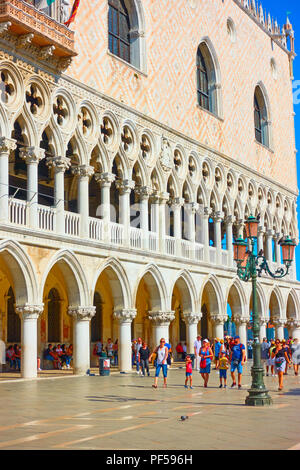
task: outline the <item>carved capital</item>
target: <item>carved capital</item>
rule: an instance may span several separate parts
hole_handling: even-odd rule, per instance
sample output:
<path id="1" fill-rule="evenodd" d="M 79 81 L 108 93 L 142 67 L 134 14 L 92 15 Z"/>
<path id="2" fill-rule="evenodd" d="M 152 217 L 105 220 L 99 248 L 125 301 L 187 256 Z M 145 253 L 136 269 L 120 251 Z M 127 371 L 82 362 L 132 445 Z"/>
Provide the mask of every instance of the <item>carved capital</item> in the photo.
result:
<path id="1" fill-rule="evenodd" d="M 135 318 L 137 313 L 136 309 L 124 309 L 122 310 L 114 311 L 114 318 L 116 318 L 119 322 L 120 323 L 131 323 L 134 318 Z"/>
<path id="2" fill-rule="evenodd" d="M 128 193 L 129 193 L 133 190 L 135 186 L 135 182 L 132 180 L 119 180 L 117 181 L 116 182 L 116 186 L 119 191 L 121 195 Z"/>
<path id="3" fill-rule="evenodd" d="M 52 167 L 55 169 L 55 172 L 65 172 L 71 165 L 71 159 L 66 157 L 51 157 L 47 158 L 47 166 Z"/>
<path id="4" fill-rule="evenodd" d="M 193 324 L 198 324 L 202 317 L 202 313 L 196 313 L 192 312 L 190 313 L 185 313 L 183 314 L 183 318 L 186 324 L 190 325 Z"/>
<path id="5" fill-rule="evenodd" d="M 30 147 L 22 147 L 20 150 L 20 157 L 28 164 L 34 163 L 38 164 L 45 156 L 45 150 L 38 147 L 32 147 L 34 146 Z"/>
<path id="6" fill-rule="evenodd" d="M 170 204 L 173 209 L 179 209 L 183 206 L 184 202 L 184 198 L 176 197 L 171 200 L 171 204 Z"/>
<path id="7" fill-rule="evenodd" d="M 227 320 L 228 316 L 227 315 L 211 314 L 211 319 L 214 323 L 219 325 L 224 324 Z"/>
<path id="8" fill-rule="evenodd" d="M 274 324 L 276 328 L 284 327 L 287 321 L 279 318 L 273 320 L 273 324 Z"/>
<path id="9" fill-rule="evenodd" d="M 246 325 L 250 322 L 250 318 L 248 317 L 237 316 L 235 319 L 235 323 L 239 325 Z"/>
<path id="10" fill-rule="evenodd" d="M 22 306 L 16 306 L 16 313 L 20 316 L 21 320 L 37 320 L 39 316 L 43 313 L 44 307 L 44 305 L 32 305 L 26 304 Z"/>
<path id="11" fill-rule="evenodd" d="M 73 174 L 78 176 L 81 178 L 87 178 L 91 177 L 94 173 L 94 166 L 82 165 L 80 166 L 76 166 L 72 167 L 72 172 Z"/>
<path id="12" fill-rule="evenodd" d="M 72 306 L 68 308 L 68 314 L 77 320 L 84 321 L 90 321 L 95 314 L 96 312 L 96 307 L 92 306 L 86 307 L 72 307 Z"/>
<path id="13" fill-rule="evenodd" d="M 141 200 L 145 200 L 149 199 L 149 198 L 153 191 L 151 187 L 145 186 L 140 187 L 136 188 L 135 192 L 138 194 Z"/>
<path id="14" fill-rule="evenodd" d="M 0 156 L 3 154 L 7 154 L 11 151 L 15 150 L 17 146 L 15 140 L 6 138 L 7 137 L 0 137 Z"/>
<path id="15" fill-rule="evenodd" d="M 113 181 L 114 183 L 116 176 L 112 173 L 108 173 L 95 173 L 95 181 L 100 184 L 100 187 L 110 187 L 112 183 Z"/>
<path id="16" fill-rule="evenodd" d="M 163 312 L 161 311 L 153 311 L 149 312 L 149 319 L 153 321 L 155 324 L 164 325 L 169 325 L 171 321 L 172 321 L 176 318 L 175 317 L 174 311 Z"/>

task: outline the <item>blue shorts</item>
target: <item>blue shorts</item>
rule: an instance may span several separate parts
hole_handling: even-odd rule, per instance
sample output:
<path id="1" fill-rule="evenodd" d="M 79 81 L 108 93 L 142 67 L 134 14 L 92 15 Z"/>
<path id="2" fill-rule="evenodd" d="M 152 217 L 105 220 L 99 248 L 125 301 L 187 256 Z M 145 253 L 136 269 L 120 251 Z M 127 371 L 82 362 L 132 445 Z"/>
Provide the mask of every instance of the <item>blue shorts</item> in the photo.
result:
<path id="1" fill-rule="evenodd" d="M 238 372 L 238 374 L 242 374 L 243 372 L 243 366 L 242 366 L 240 361 L 238 364 L 239 365 L 235 365 L 232 361 L 231 364 L 231 372 L 235 372 L 236 368 Z"/>
<path id="2" fill-rule="evenodd" d="M 165 378 L 167 377 L 167 364 L 158 364 L 156 367 L 156 372 L 155 377 L 158 377 L 160 373 L 161 368 L 162 370 L 164 379 Z"/>
<path id="3" fill-rule="evenodd" d="M 211 371 L 211 364 L 209 364 L 204 368 L 200 368 L 200 373 L 208 373 L 208 375 Z"/>
<path id="4" fill-rule="evenodd" d="M 225 369 L 219 369 L 220 374 L 220 378 L 222 378 L 226 379 L 227 377 L 227 370 Z"/>
<path id="5" fill-rule="evenodd" d="M 186 372 L 186 377 L 191 377 L 192 375 L 192 373 Z"/>

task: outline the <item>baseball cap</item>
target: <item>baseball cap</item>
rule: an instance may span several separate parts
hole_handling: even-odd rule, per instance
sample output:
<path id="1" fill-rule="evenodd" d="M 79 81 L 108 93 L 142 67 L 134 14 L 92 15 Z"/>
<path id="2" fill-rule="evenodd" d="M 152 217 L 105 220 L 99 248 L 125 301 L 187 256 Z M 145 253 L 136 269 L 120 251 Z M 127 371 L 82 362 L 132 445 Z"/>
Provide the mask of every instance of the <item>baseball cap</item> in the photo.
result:
<path id="1" fill-rule="evenodd" d="M 234 336 L 234 341 L 236 339 L 240 339 L 240 337 L 238 336 Z"/>
<path id="2" fill-rule="evenodd" d="M 205 340 L 204 338 L 203 343 L 208 343 L 209 342 L 206 338 Z"/>

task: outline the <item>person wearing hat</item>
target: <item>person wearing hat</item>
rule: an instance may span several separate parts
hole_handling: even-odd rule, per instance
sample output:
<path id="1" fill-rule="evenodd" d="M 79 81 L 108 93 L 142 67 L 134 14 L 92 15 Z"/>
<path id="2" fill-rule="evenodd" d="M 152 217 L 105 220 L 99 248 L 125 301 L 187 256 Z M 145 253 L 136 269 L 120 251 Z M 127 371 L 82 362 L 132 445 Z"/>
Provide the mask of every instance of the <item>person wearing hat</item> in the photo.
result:
<path id="1" fill-rule="evenodd" d="M 219 357 L 220 353 L 221 345 L 219 338 L 215 338 L 214 354 L 215 356 L 215 369 L 217 370 L 219 366 Z"/>
<path id="2" fill-rule="evenodd" d="M 200 372 L 202 377 L 204 381 L 204 387 L 207 388 L 207 386 L 211 369 L 211 362 L 213 358 L 213 353 L 208 340 L 204 338 L 203 343 L 203 344 L 199 352 L 200 360 Z"/>
<path id="3" fill-rule="evenodd" d="M 241 344 L 239 336 L 236 336 L 232 339 L 234 339 L 234 343 L 231 349 L 230 357 L 231 367 L 231 376 L 233 381 L 231 387 L 232 388 L 236 386 L 235 372 L 236 368 L 238 372 L 238 387 L 240 390 L 242 386 L 241 384 L 243 369 L 243 365 L 245 364 L 246 360 L 245 345 Z"/>

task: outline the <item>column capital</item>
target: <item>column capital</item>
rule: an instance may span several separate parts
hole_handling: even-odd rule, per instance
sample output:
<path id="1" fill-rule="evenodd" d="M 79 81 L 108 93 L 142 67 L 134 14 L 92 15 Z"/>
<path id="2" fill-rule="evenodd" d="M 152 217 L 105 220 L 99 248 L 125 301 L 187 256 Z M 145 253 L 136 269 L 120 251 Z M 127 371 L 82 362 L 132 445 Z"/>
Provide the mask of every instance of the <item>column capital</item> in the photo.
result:
<path id="1" fill-rule="evenodd" d="M 173 311 L 161 312 L 163 311 L 149 311 L 149 316 L 148 314 L 149 319 L 153 321 L 156 324 L 163 325 L 169 325 L 171 321 L 173 321 L 175 318 L 175 312 Z"/>
<path id="2" fill-rule="evenodd" d="M 272 229 L 268 229 L 267 231 L 266 229 L 266 233 L 267 237 L 273 238 L 274 232 Z"/>
<path id="3" fill-rule="evenodd" d="M 3 154 L 7 154 L 11 151 L 15 150 L 17 146 L 16 142 L 14 139 L 10 139 L 6 137 L 0 137 L 0 156 Z"/>
<path id="4" fill-rule="evenodd" d="M 31 320 L 38 319 L 38 318 L 43 312 L 44 308 L 44 304 L 36 305 L 25 304 L 25 305 L 20 306 L 16 306 L 16 311 L 22 320 Z"/>
<path id="5" fill-rule="evenodd" d="M 114 318 L 118 320 L 120 324 L 121 323 L 131 323 L 134 319 L 135 318 L 137 313 L 136 309 L 121 309 L 123 310 L 114 311 Z"/>
<path id="6" fill-rule="evenodd" d="M 68 314 L 74 318 L 78 320 L 81 320 L 90 321 L 95 314 L 96 312 L 96 307 L 92 306 L 85 307 L 77 306 L 70 306 L 68 309 Z"/>
<path id="7" fill-rule="evenodd" d="M 218 223 L 222 222 L 224 217 L 224 213 L 220 211 L 219 211 L 215 212 L 215 213 L 213 217 L 214 221 Z"/>
<path id="8" fill-rule="evenodd" d="M 227 319 L 227 315 L 211 314 L 211 320 L 216 324 L 223 324 L 225 323 Z"/>
<path id="9" fill-rule="evenodd" d="M 73 166 L 71 169 L 71 170 L 73 174 L 78 176 L 81 178 L 87 178 L 91 177 L 94 173 L 94 171 L 95 171 L 93 166 L 85 165 L 82 165 L 78 166 Z"/>
<path id="10" fill-rule="evenodd" d="M 170 204 L 171 208 L 176 209 L 181 208 L 183 206 L 184 202 L 184 198 L 177 197 L 170 199 Z"/>
<path id="11" fill-rule="evenodd" d="M 38 164 L 45 156 L 45 150 L 38 147 L 30 146 L 26 146 L 28 147 L 24 147 L 20 148 L 20 156 L 26 163 L 27 164 L 34 163 Z"/>
<path id="12" fill-rule="evenodd" d="M 235 221 L 235 217 L 232 215 L 228 215 L 224 220 L 224 221 L 227 227 L 227 225 L 232 225 L 233 225 L 233 224 Z"/>
<path id="13" fill-rule="evenodd" d="M 250 318 L 245 316 L 237 316 L 235 319 L 235 323 L 239 324 L 240 325 L 245 325 L 249 323 L 250 322 Z"/>
<path id="14" fill-rule="evenodd" d="M 157 191 L 153 191 L 153 188 L 152 190 L 152 194 L 150 196 L 150 200 L 152 204 L 159 204 L 159 199 L 160 201 L 159 195 Z"/>
<path id="15" fill-rule="evenodd" d="M 273 320 L 273 324 L 278 328 L 280 327 L 284 327 L 287 322 L 287 320 L 282 319 L 278 318 Z"/>
<path id="16" fill-rule="evenodd" d="M 258 235 L 263 235 L 264 233 L 264 227 L 260 225 L 258 227 Z"/>
<path id="17" fill-rule="evenodd" d="M 48 157 L 47 160 L 47 166 L 52 167 L 54 168 L 56 173 L 61 172 L 65 172 L 71 165 L 71 159 L 67 157 L 59 156 L 57 157 Z"/>
<path id="18" fill-rule="evenodd" d="M 287 320 L 287 323 L 289 327 L 297 329 L 300 328 L 300 320 L 292 318 L 291 318 Z"/>
<path id="19" fill-rule="evenodd" d="M 116 178 L 116 174 L 110 173 L 111 172 L 101 173 L 98 172 L 94 174 L 95 180 L 98 184 L 99 182 L 100 187 L 110 187 L 113 182 L 114 182 Z"/>
<path id="20" fill-rule="evenodd" d="M 204 207 L 203 210 L 203 217 L 209 218 L 211 215 L 212 211 L 210 207 Z"/>
<path id="21" fill-rule="evenodd" d="M 139 194 L 140 199 L 143 200 L 148 200 L 151 195 L 153 191 L 154 190 L 150 187 L 146 186 L 140 186 L 136 188 L 135 187 L 135 191 L 138 196 Z"/>
<path id="22" fill-rule="evenodd" d="M 186 324 L 190 325 L 193 324 L 198 324 L 202 317 L 202 313 L 197 313 L 191 312 L 189 313 L 185 313 L 183 314 L 183 318 Z"/>
<path id="23" fill-rule="evenodd" d="M 268 321 L 268 320 L 264 318 L 260 318 L 259 321 L 259 325 L 265 327 L 267 325 Z"/>
<path id="24" fill-rule="evenodd" d="M 186 203 L 185 206 L 187 206 L 188 209 L 194 214 L 198 211 L 199 207 L 199 204 L 195 202 L 189 202 L 191 203 Z"/>
<path id="25" fill-rule="evenodd" d="M 162 204 L 166 204 L 169 199 L 170 196 L 168 192 L 161 192 L 159 196 L 159 202 Z"/>
<path id="26" fill-rule="evenodd" d="M 133 180 L 129 180 L 127 179 L 125 180 L 117 180 L 116 182 L 116 186 L 119 191 L 121 195 L 124 194 L 129 193 L 133 190 L 135 186 L 135 182 Z"/>

